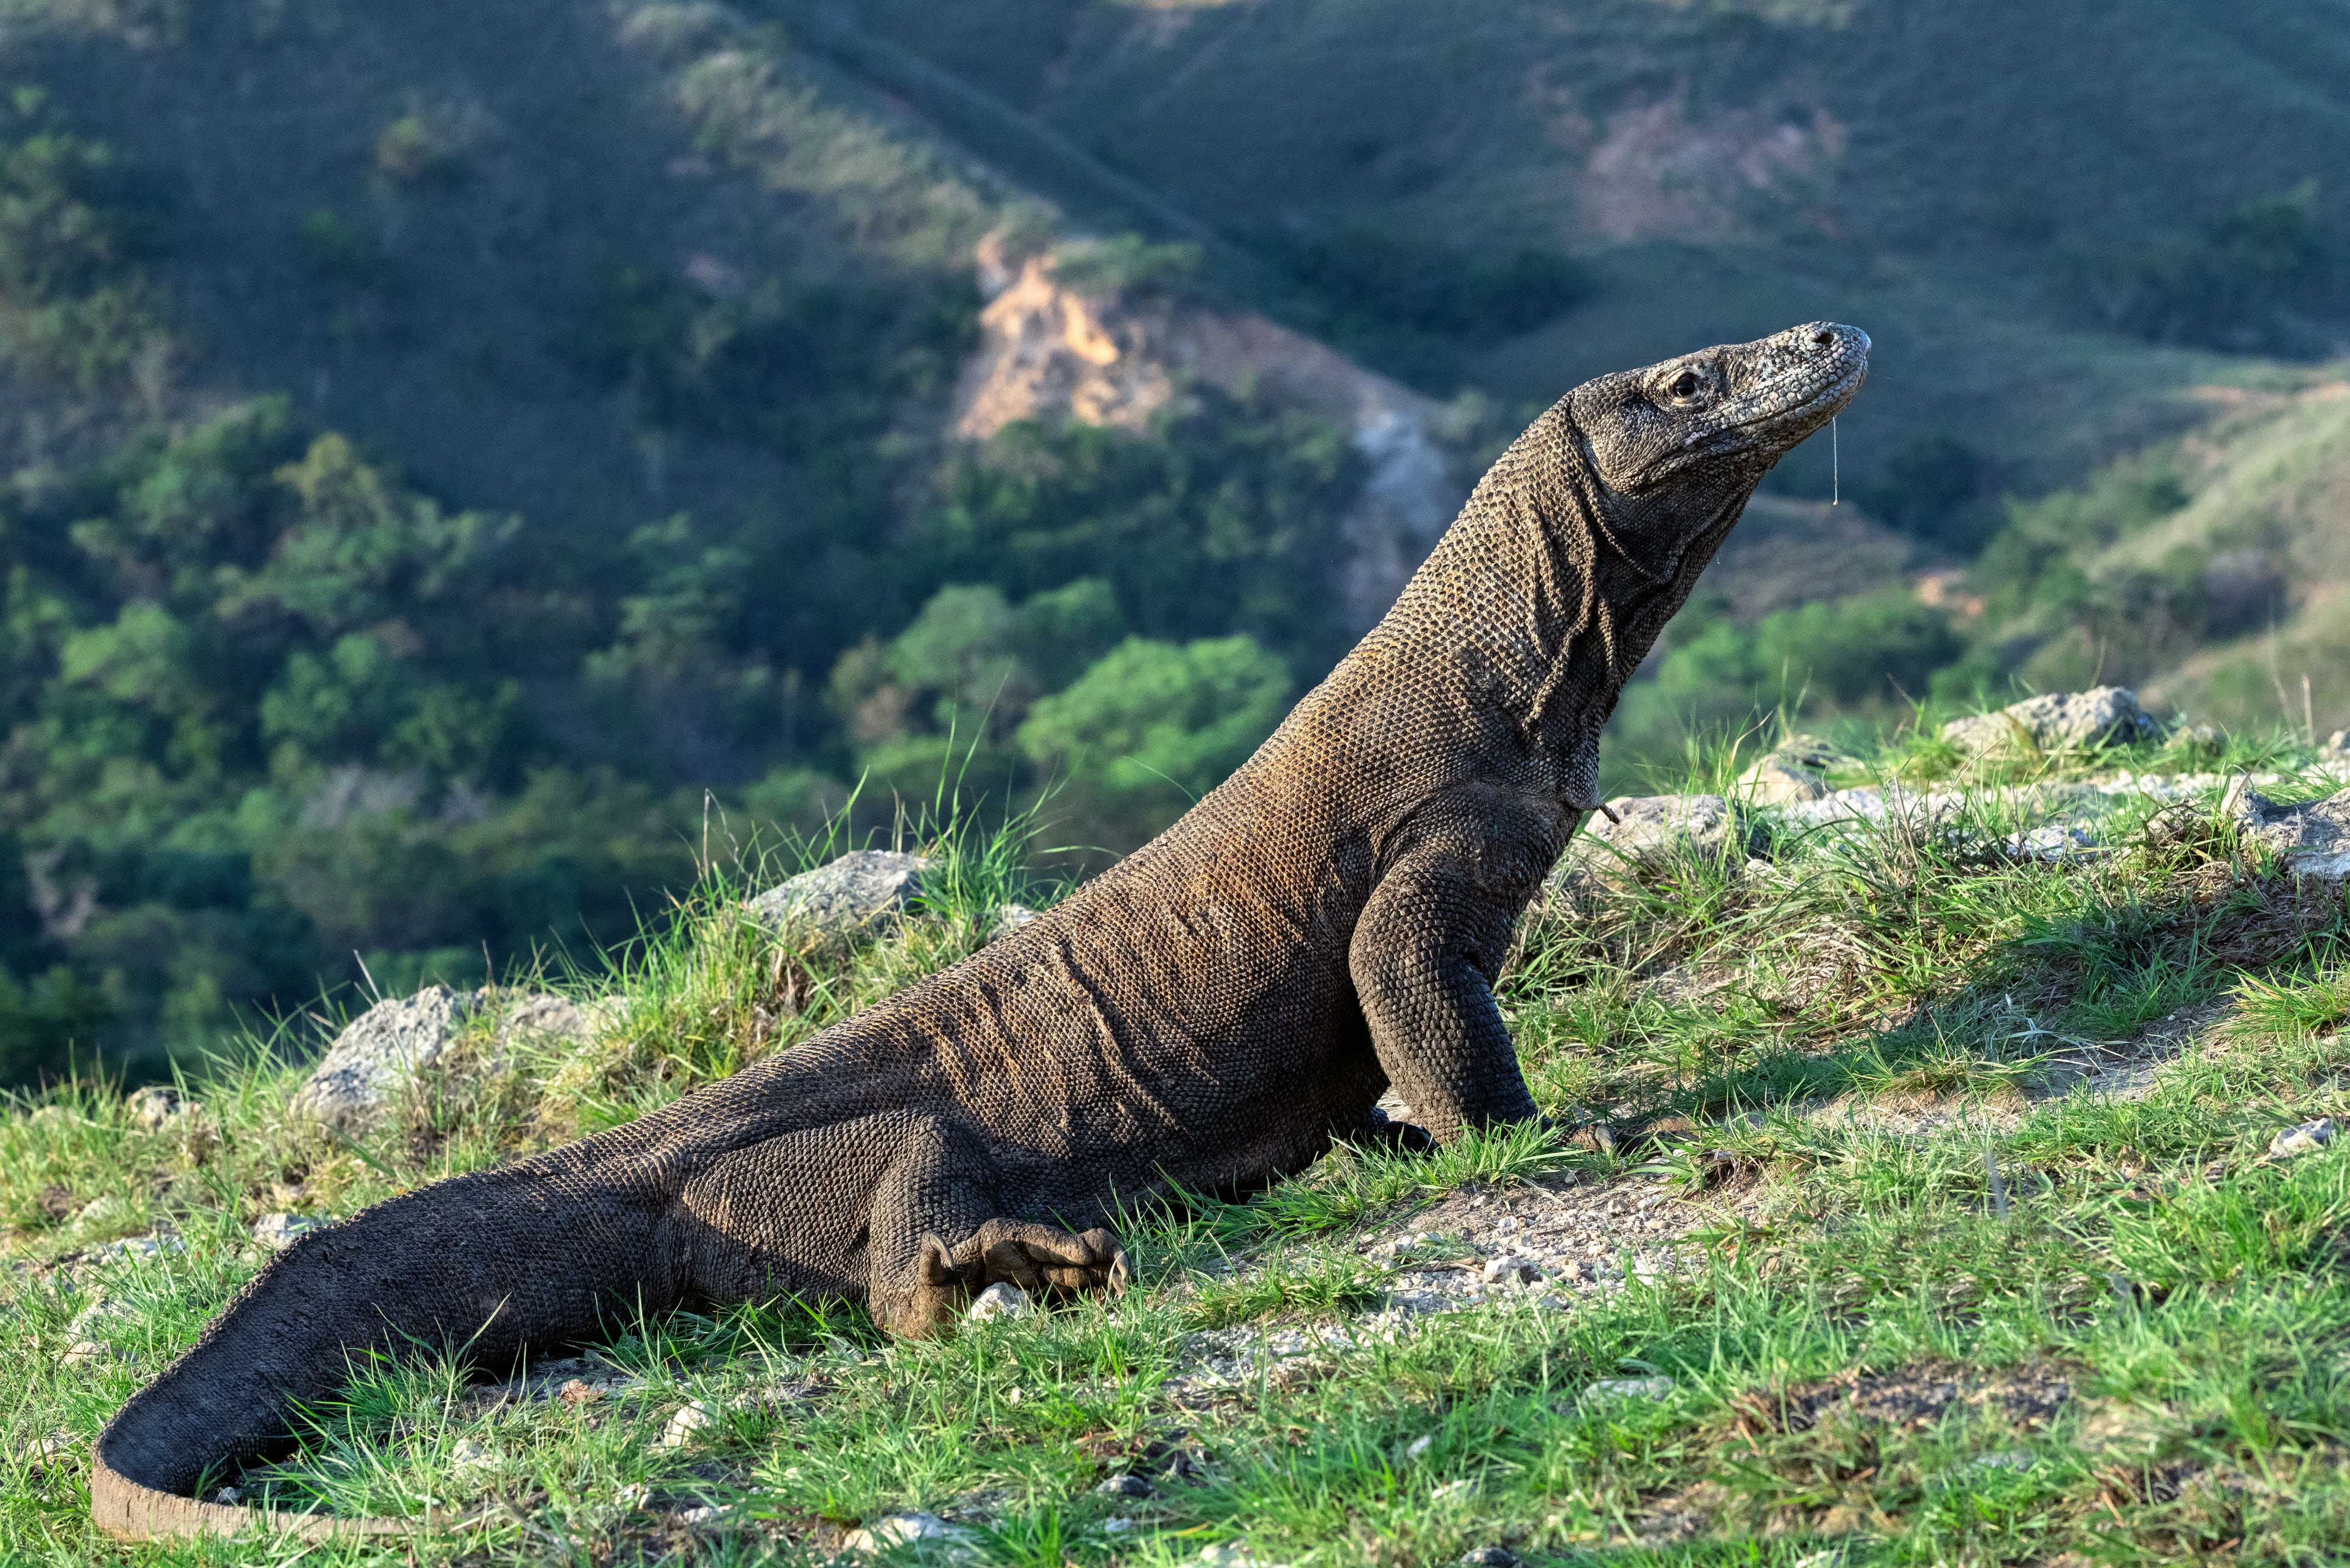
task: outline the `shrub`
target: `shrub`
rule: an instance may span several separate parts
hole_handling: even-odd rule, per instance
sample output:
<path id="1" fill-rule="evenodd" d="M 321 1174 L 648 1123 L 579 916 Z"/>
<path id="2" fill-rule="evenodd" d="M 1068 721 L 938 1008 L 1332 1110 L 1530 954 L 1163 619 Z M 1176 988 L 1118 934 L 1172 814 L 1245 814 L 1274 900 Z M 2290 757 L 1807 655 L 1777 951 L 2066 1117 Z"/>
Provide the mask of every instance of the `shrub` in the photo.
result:
<path id="1" fill-rule="evenodd" d="M 1187 243 L 1152 244 L 1133 234 L 1124 234 L 1107 239 L 1079 242 L 1060 247 L 1054 254 L 1052 272 L 1055 282 L 1075 292 L 1096 298 L 1134 293 L 1175 291 L 1192 282 L 1201 263 L 1200 246 Z"/>

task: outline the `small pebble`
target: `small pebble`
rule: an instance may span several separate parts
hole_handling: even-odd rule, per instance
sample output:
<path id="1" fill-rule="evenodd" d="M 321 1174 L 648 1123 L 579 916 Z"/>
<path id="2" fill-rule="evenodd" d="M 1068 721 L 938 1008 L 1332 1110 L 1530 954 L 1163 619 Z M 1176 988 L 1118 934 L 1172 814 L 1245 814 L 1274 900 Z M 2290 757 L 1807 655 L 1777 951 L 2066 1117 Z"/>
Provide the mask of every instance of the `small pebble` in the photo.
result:
<path id="1" fill-rule="evenodd" d="M 254 1240 L 272 1251 L 283 1251 L 304 1233 L 319 1228 L 326 1222 L 318 1218 L 283 1212 L 272 1212 L 261 1216 L 251 1228 Z"/>
<path id="2" fill-rule="evenodd" d="M 567 1405 L 582 1406 L 598 1402 L 607 1397 L 610 1392 L 608 1386 L 575 1377 L 564 1383 L 557 1391 L 556 1397 Z"/>
<path id="3" fill-rule="evenodd" d="M 1429 1434 L 1414 1438 L 1404 1450 L 1404 1458 L 1407 1462 L 1415 1462 L 1421 1459 L 1432 1446 L 1434 1435 Z"/>
<path id="4" fill-rule="evenodd" d="M 1482 1277 L 1489 1283 L 1523 1287 L 1539 1282 L 1544 1277 L 1544 1272 L 1540 1265 L 1527 1258 L 1513 1256 L 1492 1259 L 1484 1267 Z"/>
<path id="5" fill-rule="evenodd" d="M 1032 1315 L 1035 1310 L 1025 1292 L 1010 1282 L 999 1282 L 986 1287 L 972 1303 L 967 1315 L 973 1322 L 1017 1319 Z"/>
<path id="6" fill-rule="evenodd" d="M 86 1229 L 117 1221 L 130 1212 L 130 1205 L 120 1196 L 101 1196 L 88 1202 L 75 1214 L 74 1224 Z"/>
<path id="7" fill-rule="evenodd" d="M 1599 1380 L 1588 1386 L 1583 1397 L 1586 1402 L 1627 1398 L 1660 1399 L 1670 1394 L 1677 1385 L 1672 1377 L 1661 1375 L 1653 1376 Z"/>
<path id="8" fill-rule="evenodd" d="M 176 1089 L 166 1085 L 150 1085 L 137 1091 L 127 1098 L 126 1106 L 131 1125 L 140 1130 L 149 1131 L 159 1130 L 192 1108 Z"/>
<path id="9" fill-rule="evenodd" d="M 1133 1498 L 1148 1498 L 1155 1495 L 1155 1487 L 1142 1477 L 1128 1473 L 1109 1477 L 1098 1484 L 1095 1490 L 1097 1493 L 1107 1496 Z"/>
<path id="10" fill-rule="evenodd" d="M 450 1450 L 450 1461 L 452 1469 L 463 1469 L 490 1463 L 494 1456 L 484 1445 L 473 1438 L 459 1438 Z"/>
<path id="11" fill-rule="evenodd" d="M 909 1512 L 883 1516 L 869 1525 L 849 1533 L 841 1543 L 844 1551 L 872 1554 L 918 1542 L 959 1540 L 969 1533 L 928 1512 Z"/>
<path id="12" fill-rule="evenodd" d="M 729 1511 L 723 1507 L 715 1505 L 703 1505 L 679 1511 L 673 1516 L 679 1523 L 689 1525 L 701 1525 L 720 1521 L 725 1518 Z"/>
<path id="13" fill-rule="evenodd" d="M 185 1241 L 175 1235 L 163 1233 L 124 1238 L 106 1242 L 93 1250 L 93 1262 L 103 1264 L 131 1259 L 143 1259 L 167 1252 L 185 1251 Z"/>
<path id="14" fill-rule="evenodd" d="M 2327 1146 L 2335 1137 L 2335 1125 L 2331 1118 L 2319 1118 L 2282 1131 L 2275 1136 L 2270 1146 L 2269 1153 L 2273 1158 L 2285 1159 L 2315 1151 Z"/>
<path id="15" fill-rule="evenodd" d="M 674 1449 L 687 1446 L 695 1434 L 712 1426 L 717 1417 L 704 1402 L 693 1401 L 679 1408 L 669 1419 L 658 1445 L 660 1449 Z"/>
<path id="16" fill-rule="evenodd" d="M 2007 1449 L 1991 1451 L 1976 1457 L 1960 1469 L 2025 1470 L 2033 1468 L 2036 1461 L 2035 1456 L 2027 1450 Z"/>
<path id="17" fill-rule="evenodd" d="M 1244 1543 L 1228 1542 L 1204 1548 L 1197 1561 L 1207 1568 L 1277 1568 L 1270 1561 L 1257 1555 Z"/>

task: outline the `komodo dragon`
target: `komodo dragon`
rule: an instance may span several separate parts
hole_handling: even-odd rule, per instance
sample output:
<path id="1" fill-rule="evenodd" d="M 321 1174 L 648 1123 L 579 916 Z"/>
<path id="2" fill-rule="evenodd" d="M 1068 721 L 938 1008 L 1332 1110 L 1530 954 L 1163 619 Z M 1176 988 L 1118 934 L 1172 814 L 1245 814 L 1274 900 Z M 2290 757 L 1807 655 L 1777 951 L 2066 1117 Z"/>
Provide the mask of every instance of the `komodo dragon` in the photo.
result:
<path id="1" fill-rule="evenodd" d="M 1491 988 L 1518 918 L 1594 801 L 1597 739 L 1621 689 L 1774 462 L 1846 405 L 1865 379 L 1870 341 L 1854 327 L 1815 324 L 1586 382 L 1542 415 L 1494 464 L 1391 610 L 1240 769 L 1161 836 L 1024 928 L 889 1001 L 632 1123 L 513 1165 L 442 1180 L 300 1238 L 260 1272 L 181 1359 L 124 1407 L 99 1438 L 90 1494 L 96 1523 L 125 1538 L 270 1527 L 317 1533 L 414 1529 L 414 1522 L 274 1514 L 194 1501 L 191 1489 L 283 1441 L 296 1407 L 336 1396 L 351 1358 L 424 1343 L 493 1364 L 684 1301 L 797 1295 L 861 1302 L 892 1335 L 929 1334 L 993 1281 L 1055 1293 L 1121 1286 L 1127 1264 L 1106 1223 L 1118 1206 L 1181 1189 L 1243 1192 L 1308 1166 L 1336 1138 L 1379 1131 L 1376 1102 L 1392 1083 L 1437 1141 L 1536 1115 Z"/>

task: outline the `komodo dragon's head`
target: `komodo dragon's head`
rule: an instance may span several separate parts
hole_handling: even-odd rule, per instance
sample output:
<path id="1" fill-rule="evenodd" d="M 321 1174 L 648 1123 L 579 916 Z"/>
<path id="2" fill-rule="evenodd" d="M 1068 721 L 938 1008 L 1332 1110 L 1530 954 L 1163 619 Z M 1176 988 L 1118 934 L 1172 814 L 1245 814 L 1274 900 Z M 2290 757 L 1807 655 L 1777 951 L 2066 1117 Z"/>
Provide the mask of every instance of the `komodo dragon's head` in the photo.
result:
<path id="1" fill-rule="evenodd" d="M 1570 392 L 1560 407 L 1585 449 L 1587 473 L 1603 488 L 1595 509 L 1617 552 L 1655 580 L 1673 578 L 1692 548 L 1700 566 L 1763 474 L 1786 452 L 1825 425 L 1852 400 L 1866 376 L 1871 339 L 1854 327 L 1817 321 L 1748 343 L 1711 348 L 1637 370 L 1599 377 Z"/>

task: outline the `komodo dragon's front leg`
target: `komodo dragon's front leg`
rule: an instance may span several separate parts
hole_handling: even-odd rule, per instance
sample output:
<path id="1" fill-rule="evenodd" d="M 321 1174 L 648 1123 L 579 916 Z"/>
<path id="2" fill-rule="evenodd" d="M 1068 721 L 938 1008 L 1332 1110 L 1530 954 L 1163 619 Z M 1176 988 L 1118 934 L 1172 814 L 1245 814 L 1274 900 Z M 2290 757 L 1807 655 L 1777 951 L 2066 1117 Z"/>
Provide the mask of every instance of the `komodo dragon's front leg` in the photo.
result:
<path id="1" fill-rule="evenodd" d="M 1422 813 L 1394 848 L 1357 921 L 1348 953 L 1351 975 L 1382 1068 L 1427 1131 L 1443 1145 L 1468 1128 L 1531 1118 L 1538 1115 L 1492 991 L 1518 913 L 1551 863 L 1561 836 L 1556 815 L 1471 797 L 1440 803 Z"/>

